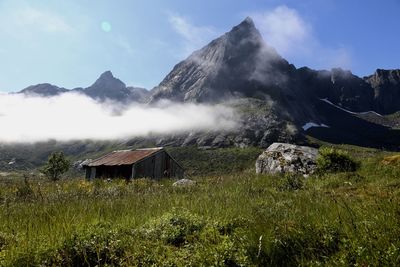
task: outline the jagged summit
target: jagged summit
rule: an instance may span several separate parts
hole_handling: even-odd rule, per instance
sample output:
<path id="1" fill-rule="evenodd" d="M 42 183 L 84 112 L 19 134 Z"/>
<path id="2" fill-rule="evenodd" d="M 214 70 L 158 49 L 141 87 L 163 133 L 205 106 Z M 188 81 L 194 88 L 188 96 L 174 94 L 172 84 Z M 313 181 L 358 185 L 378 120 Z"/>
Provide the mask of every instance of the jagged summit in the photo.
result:
<path id="1" fill-rule="evenodd" d="M 268 47 L 264 42 L 260 33 L 256 28 L 251 18 L 246 18 L 245 20 L 220 37 L 214 40 L 201 49 L 195 52 L 185 60 L 176 65 L 159 86 L 153 89 L 152 102 L 165 98 L 176 101 L 193 102 L 208 102 L 218 101 L 239 96 L 252 96 L 259 93 L 262 86 L 267 85 L 282 84 L 285 79 L 281 76 L 281 72 L 290 72 L 292 68 L 287 61 L 278 55 L 274 49 Z"/>
<path id="2" fill-rule="evenodd" d="M 99 79 L 110 79 L 115 78 L 112 72 L 108 70 L 109 71 L 106 71 L 100 75 Z"/>
<path id="3" fill-rule="evenodd" d="M 247 17 L 246 17 L 244 21 L 241 23 L 246 23 L 252 25 L 253 25 L 254 28 L 254 23 L 253 19 L 249 16 Z"/>
<path id="4" fill-rule="evenodd" d="M 233 27 L 232 31 L 238 30 L 249 31 L 257 30 L 254 22 L 252 18 L 251 17 L 247 17 L 246 19 L 241 22 L 241 23 L 234 27 Z"/>
<path id="5" fill-rule="evenodd" d="M 126 87 L 126 85 L 120 80 L 114 77 L 111 71 L 107 71 L 103 73 L 102 73 L 92 86 L 98 86 L 107 87 L 107 89 L 114 89 L 116 90 L 120 88 Z"/>

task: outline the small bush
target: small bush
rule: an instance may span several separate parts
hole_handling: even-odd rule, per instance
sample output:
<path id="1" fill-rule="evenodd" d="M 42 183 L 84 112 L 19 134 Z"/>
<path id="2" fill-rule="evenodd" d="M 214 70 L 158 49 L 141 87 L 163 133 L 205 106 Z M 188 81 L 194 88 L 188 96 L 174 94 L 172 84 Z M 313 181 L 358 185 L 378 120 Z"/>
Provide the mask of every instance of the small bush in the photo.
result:
<path id="1" fill-rule="evenodd" d="M 34 192 L 31 186 L 28 181 L 28 179 L 25 175 L 24 177 L 24 182 L 21 184 L 17 185 L 16 192 L 15 191 L 16 196 L 18 199 L 27 200 L 33 197 L 34 196 Z"/>
<path id="2" fill-rule="evenodd" d="M 63 152 L 54 152 L 49 156 L 48 161 L 42 170 L 45 175 L 50 179 L 53 181 L 57 181 L 63 173 L 67 172 L 69 169 L 71 164 L 69 160 L 67 159 L 66 158 Z"/>
<path id="3" fill-rule="evenodd" d="M 187 242 L 195 233 L 201 231 L 205 224 L 205 222 L 200 218 L 186 211 L 179 212 L 175 210 L 171 213 L 167 213 L 160 218 L 153 221 L 146 225 L 145 226 L 145 230 L 147 237 L 152 238 L 158 238 L 169 244 L 176 246 L 180 246 Z"/>
<path id="4" fill-rule="evenodd" d="M 339 250 L 342 236 L 337 228 L 326 225 L 295 225 L 289 228 L 281 227 L 277 227 L 274 242 L 272 242 L 265 252 L 264 259 L 269 265 L 276 266 L 299 266 L 303 262 L 310 260 L 313 260 L 322 263 L 331 255 L 335 254 Z"/>
<path id="5" fill-rule="evenodd" d="M 85 230 L 74 233 L 70 238 L 66 239 L 58 249 L 51 249 L 42 253 L 40 263 L 45 266 L 103 266 L 108 265 L 112 266 L 119 265 L 125 253 L 127 242 L 124 240 L 127 236 L 123 234 L 123 232 L 116 229 L 110 224 L 104 223 L 99 223 Z"/>
<path id="6" fill-rule="evenodd" d="M 359 163 L 354 160 L 344 151 L 332 148 L 320 148 L 319 155 L 317 159 L 317 168 L 320 173 L 327 172 L 334 173 L 339 172 L 352 172 L 356 171 L 359 167 Z"/>
<path id="7" fill-rule="evenodd" d="M 300 175 L 288 173 L 282 179 L 279 185 L 278 184 L 278 189 L 281 191 L 294 191 L 302 189 L 304 186 L 304 177 L 300 176 Z"/>

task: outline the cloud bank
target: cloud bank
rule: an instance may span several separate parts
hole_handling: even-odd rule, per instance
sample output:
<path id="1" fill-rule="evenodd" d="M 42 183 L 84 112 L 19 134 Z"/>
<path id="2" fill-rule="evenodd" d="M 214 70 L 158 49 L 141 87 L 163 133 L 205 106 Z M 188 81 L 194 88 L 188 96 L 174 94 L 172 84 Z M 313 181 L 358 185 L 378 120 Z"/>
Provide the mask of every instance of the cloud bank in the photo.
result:
<path id="1" fill-rule="evenodd" d="M 25 143 L 43 141 L 54 139 L 60 141 L 82 140 L 86 139 L 99 140 L 123 139 L 133 137 L 145 136 L 149 134 L 166 134 L 193 131 L 223 130 L 235 127 L 235 115 L 232 109 L 222 106 L 216 106 L 193 104 L 180 104 L 164 102 L 155 106 L 133 105 L 126 107 L 119 106 L 114 103 L 99 103 L 85 96 L 70 93 L 51 98 L 31 97 L 19 95 L 0 94 L 0 142 Z"/>

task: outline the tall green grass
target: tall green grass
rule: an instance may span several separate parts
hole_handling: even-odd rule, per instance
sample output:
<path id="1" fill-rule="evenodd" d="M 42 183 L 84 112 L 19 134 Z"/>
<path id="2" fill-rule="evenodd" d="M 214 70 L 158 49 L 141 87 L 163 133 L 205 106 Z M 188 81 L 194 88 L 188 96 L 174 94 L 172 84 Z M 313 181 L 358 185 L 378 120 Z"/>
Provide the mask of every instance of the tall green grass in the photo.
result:
<path id="1" fill-rule="evenodd" d="M 81 179 L 69 179 L 53 183 L 38 179 L 32 179 L 25 183 L 23 179 L 4 179 L 0 181 L 0 266 L 150 266 L 312 266 L 320 265 L 341 266 L 395 266 L 400 264 L 400 166 L 380 164 L 383 155 L 378 152 L 361 159 L 361 168 L 356 172 L 329 174 L 320 174 L 301 180 L 301 186 L 291 186 L 292 180 L 278 176 L 255 175 L 250 164 L 242 170 L 225 174 L 221 171 L 211 175 L 192 176 L 198 183 L 195 187 L 177 188 L 172 186 L 173 181 L 167 180 L 156 182 L 144 179 L 128 183 L 124 181 L 103 181 L 87 182 Z M 220 170 L 226 168 L 222 163 Z"/>

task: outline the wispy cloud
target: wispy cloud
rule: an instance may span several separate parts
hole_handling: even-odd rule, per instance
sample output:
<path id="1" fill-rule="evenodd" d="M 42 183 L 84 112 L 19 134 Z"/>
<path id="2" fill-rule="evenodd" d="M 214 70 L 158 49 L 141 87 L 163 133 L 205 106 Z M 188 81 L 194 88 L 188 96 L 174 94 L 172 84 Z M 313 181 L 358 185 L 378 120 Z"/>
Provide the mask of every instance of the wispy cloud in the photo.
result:
<path id="1" fill-rule="evenodd" d="M 87 139 L 102 140 L 116 139 L 141 136 L 145 136 L 151 133 L 156 134 L 165 134 L 191 131 L 232 129 L 235 125 L 235 116 L 232 109 L 220 105 L 216 106 L 195 104 L 181 104 L 165 102 L 155 106 L 149 106 L 133 105 L 129 107 L 121 107 L 115 103 L 99 103 L 85 96 L 72 93 L 50 98 L 32 97 L 21 95 L 0 94 L 0 142 L 32 142 L 53 139 L 62 141 Z M 72 107 L 86 107 L 83 109 L 77 109 Z"/>
<path id="2" fill-rule="evenodd" d="M 51 34 L 60 34 L 73 33 L 75 29 L 72 25 L 68 23 L 62 15 L 47 10 L 36 8 L 25 2 L 21 2 L 20 4 L 16 5 L 11 4 L 9 5 L 3 3 L 3 5 L 0 11 L 0 32 L 16 37 L 23 38 L 28 36 L 32 36 L 38 33 Z"/>
<path id="3" fill-rule="evenodd" d="M 66 22 L 60 15 L 52 13 L 47 11 L 36 9 L 32 7 L 26 7 L 21 10 L 19 10 L 14 14 L 15 18 L 18 22 L 16 23 L 23 27 L 28 27 L 45 32 L 52 33 L 67 33 L 73 31 L 73 27 Z"/>
<path id="4" fill-rule="evenodd" d="M 257 26 L 268 44 L 276 49 L 282 56 L 289 58 L 298 58 L 308 62 L 312 62 L 317 67 L 328 68 L 341 66 L 340 67 L 350 68 L 351 62 L 351 55 L 348 49 L 344 47 L 332 47 L 323 45 L 314 32 L 311 24 L 296 10 L 283 5 L 270 10 L 250 14 L 254 19 Z"/>
<path id="5" fill-rule="evenodd" d="M 189 19 L 185 17 L 175 14 L 170 13 L 168 16 L 168 20 L 171 25 L 176 33 L 180 35 L 183 39 L 184 45 L 183 43 L 184 48 L 183 52 L 184 56 L 186 56 L 205 45 L 209 42 L 214 38 L 218 36 L 218 32 L 212 27 L 206 26 L 197 26 L 191 23 Z"/>
<path id="6" fill-rule="evenodd" d="M 122 36 L 117 36 L 119 37 L 115 38 L 115 41 L 114 41 L 116 45 L 124 50 L 129 56 L 133 56 L 135 52 L 135 50 L 131 44 L 127 39 Z"/>

